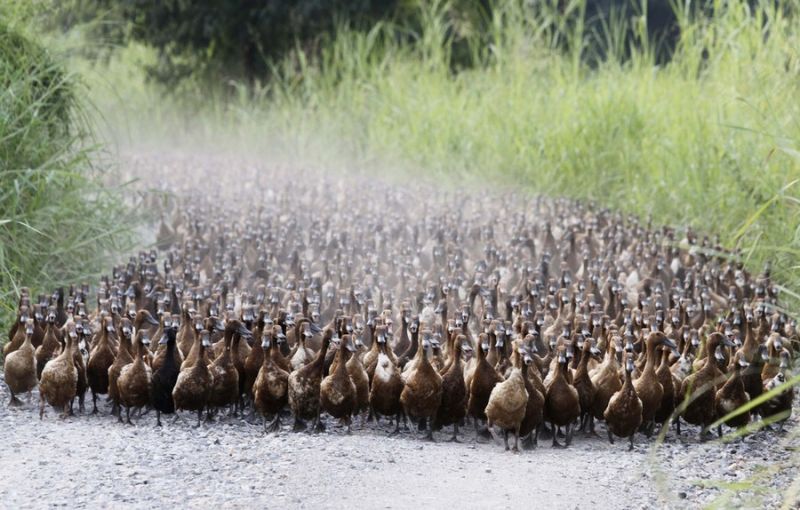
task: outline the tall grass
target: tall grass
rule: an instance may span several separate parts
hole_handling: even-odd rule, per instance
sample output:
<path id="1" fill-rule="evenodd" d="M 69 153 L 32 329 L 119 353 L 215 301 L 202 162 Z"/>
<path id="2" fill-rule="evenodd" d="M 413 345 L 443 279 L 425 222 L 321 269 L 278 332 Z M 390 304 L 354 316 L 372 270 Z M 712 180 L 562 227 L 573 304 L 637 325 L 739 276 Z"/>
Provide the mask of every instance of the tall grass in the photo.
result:
<path id="1" fill-rule="evenodd" d="M 93 139 L 80 84 L 74 75 L 64 70 L 52 55 L 24 34 L 25 27 L 4 16 L 0 22 L 0 174 L 0 319 L 7 319 L 14 311 L 20 286 L 29 286 L 34 291 L 49 292 L 55 286 L 79 281 L 97 274 L 107 266 L 108 260 L 130 244 L 134 216 L 128 214 L 119 185 L 105 166 L 99 163 L 101 155 Z"/>
<path id="2" fill-rule="evenodd" d="M 786 283 L 787 295 L 800 292 L 796 260 L 800 252 L 800 183 L 800 55 L 800 24 L 786 12 L 797 12 L 800 1 L 751 3 L 737 0 L 715 3 L 713 20 L 687 6 L 678 8 L 681 35 L 670 63 L 655 65 L 656 43 L 649 40 L 643 16 L 626 19 L 619 14 L 590 30 L 580 21 L 583 3 L 538 2 L 536 9 L 513 1 L 496 7 L 489 22 L 490 33 L 477 35 L 471 47 L 479 66 L 454 74 L 449 61 L 452 41 L 445 3 L 435 2 L 421 15 L 422 29 L 411 37 L 393 24 L 380 24 L 367 33 L 343 27 L 321 46 L 322 54 L 312 57 L 297 51 L 276 65 L 273 80 L 250 88 L 234 83 L 211 84 L 186 81 L 179 90 L 165 91 L 144 81 L 135 63 L 153 58 L 146 49 L 132 45 L 100 68 L 81 63 L 99 90 L 112 91 L 103 107 L 109 125 L 140 141 L 142 132 L 171 143 L 179 136 L 220 145 L 230 140 L 244 150 L 270 145 L 298 158 L 333 161 L 379 173 L 386 168 L 400 168 L 462 183 L 523 188 L 529 191 L 588 199 L 662 223 L 693 228 L 719 236 L 723 245 L 736 250 L 753 270 L 772 260 L 777 280 Z"/>

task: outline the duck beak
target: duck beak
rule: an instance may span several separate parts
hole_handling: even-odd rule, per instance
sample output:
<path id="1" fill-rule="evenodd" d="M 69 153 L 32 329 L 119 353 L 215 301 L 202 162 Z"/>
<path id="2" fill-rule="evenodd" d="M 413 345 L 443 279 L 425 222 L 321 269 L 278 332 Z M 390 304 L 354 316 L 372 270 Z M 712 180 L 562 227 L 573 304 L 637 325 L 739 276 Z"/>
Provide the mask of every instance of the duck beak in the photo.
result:
<path id="1" fill-rule="evenodd" d="M 253 335 L 252 334 L 243 324 L 240 324 L 239 328 L 237 330 L 240 336 L 244 337 L 245 338 L 249 338 Z"/>
<path id="2" fill-rule="evenodd" d="M 160 345 L 164 345 L 168 343 L 168 338 L 166 333 L 162 335 L 158 343 Z"/>
<path id="3" fill-rule="evenodd" d="M 750 363 L 749 363 L 744 359 L 740 357 L 738 361 L 738 365 L 742 368 L 746 368 L 749 367 Z"/>
<path id="4" fill-rule="evenodd" d="M 728 338 L 725 336 L 723 336 L 722 343 L 724 345 L 728 347 L 733 347 L 735 346 L 733 342 Z"/>
<path id="5" fill-rule="evenodd" d="M 145 320 L 148 324 L 155 325 L 155 326 L 159 325 L 158 321 L 154 319 L 151 315 L 148 314 L 145 319 Z"/>

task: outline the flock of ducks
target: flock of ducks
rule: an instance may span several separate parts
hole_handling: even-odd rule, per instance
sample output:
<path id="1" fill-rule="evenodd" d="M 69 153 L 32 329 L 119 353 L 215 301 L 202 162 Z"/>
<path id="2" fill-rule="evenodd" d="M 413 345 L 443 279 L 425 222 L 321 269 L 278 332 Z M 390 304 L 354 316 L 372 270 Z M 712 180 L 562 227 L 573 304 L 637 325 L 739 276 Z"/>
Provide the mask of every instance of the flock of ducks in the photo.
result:
<path id="1" fill-rule="evenodd" d="M 35 297 L 24 289 L 4 349 L 4 371 L 12 402 L 39 386 L 41 419 L 47 404 L 70 415 L 77 398 L 81 412 L 88 391 L 96 413 L 98 397 L 106 395 L 119 419 L 131 423 L 131 411 L 155 410 L 158 426 L 162 415 L 186 410 L 197 414 L 197 425 L 219 413 L 262 415 L 266 430 L 279 431 L 282 419 L 293 419 L 293 430 L 324 428 L 324 413 L 342 422 L 350 433 L 352 420 L 393 420 L 394 432 L 410 420 L 430 440 L 434 432 L 452 426 L 452 440 L 458 440 L 460 426 L 471 425 L 482 438 L 499 431 L 509 449 L 508 433 L 514 434 L 514 447 L 536 445 L 541 430 L 552 436 L 553 446 L 570 445 L 576 428 L 590 436 L 602 421 L 612 444 L 615 437 L 628 438 L 632 449 L 638 430 L 650 436 L 657 426 L 697 425 L 704 439 L 717 419 L 791 378 L 793 355 L 800 341 L 796 323 L 778 310 L 778 291 L 767 268 L 755 278 L 715 241 L 667 228 L 655 229 L 632 218 L 567 200 L 530 200 L 511 194 L 464 195 L 435 193 L 411 186 L 411 193 L 381 184 L 347 186 L 322 179 L 299 190 L 294 181 L 260 190 L 252 200 L 214 201 L 212 193 L 196 193 L 163 208 L 156 250 L 142 252 L 104 277 L 92 295 L 87 284 Z M 792 388 L 725 422 L 726 426 L 742 427 L 758 415 L 785 421 L 792 411 Z"/>

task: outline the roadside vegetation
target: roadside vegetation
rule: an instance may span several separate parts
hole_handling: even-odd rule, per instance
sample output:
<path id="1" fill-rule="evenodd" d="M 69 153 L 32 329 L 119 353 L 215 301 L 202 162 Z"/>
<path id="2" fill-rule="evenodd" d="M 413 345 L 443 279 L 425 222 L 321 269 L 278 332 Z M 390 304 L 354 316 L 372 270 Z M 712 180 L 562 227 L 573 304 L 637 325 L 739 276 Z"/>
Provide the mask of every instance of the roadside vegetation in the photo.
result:
<path id="1" fill-rule="evenodd" d="M 34 38 L 7 11 L 0 11 L 5 15 L 0 18 L 0 167 L 0 318 L 5 326 L 16 307 L 20 286 L 30 286 L 37 292 L 78 281 L 88 280 L 100 273 L 119 252 L 130 248 L 135 216 L 128 213 L 120 184 L 104 163 L 93 136 L 86 103 L 83 98 L 87 93 L 75 75 L 63 67 L 52 53 L 36 43 Z"/>

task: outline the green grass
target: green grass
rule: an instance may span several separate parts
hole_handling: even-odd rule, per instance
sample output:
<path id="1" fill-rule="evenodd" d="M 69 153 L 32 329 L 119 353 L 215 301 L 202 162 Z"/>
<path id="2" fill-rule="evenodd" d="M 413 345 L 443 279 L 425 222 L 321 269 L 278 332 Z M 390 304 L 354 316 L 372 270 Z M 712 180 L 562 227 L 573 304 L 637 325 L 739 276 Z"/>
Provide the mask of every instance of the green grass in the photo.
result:
<path id="1" fill-rule="evenodd" d="M 26 35 L 25 28 L 10 17 L 2 17 L 0 23 L 0 186 L 0 323 L 6 332 L 9 316 L 15 311 L 20 286 L 31 287 L 32 292 L 51 292 L 54 286 L 79 282 L 108 269 L 108 262 L 121 251 L 129 248 L 134 216 L 128 214 L 126 203 L 114 176 L 102 162 L 102 155 L 95 143 L 82 94 L 86 93 L 75 76 L 61 67 L 56 58 Z"/>

